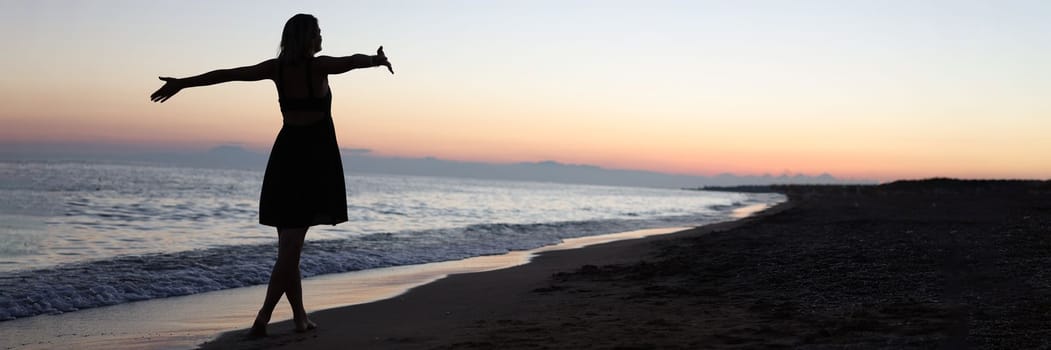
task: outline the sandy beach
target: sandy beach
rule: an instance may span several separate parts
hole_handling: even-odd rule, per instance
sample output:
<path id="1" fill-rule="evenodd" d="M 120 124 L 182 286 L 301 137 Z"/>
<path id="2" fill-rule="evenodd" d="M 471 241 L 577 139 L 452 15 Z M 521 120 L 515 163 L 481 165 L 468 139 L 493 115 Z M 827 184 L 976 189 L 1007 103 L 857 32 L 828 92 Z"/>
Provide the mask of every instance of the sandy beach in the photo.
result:
<path id="1" fill-rule="evenodd" d="M 1051 250 L 1051 185 L 1046 182 L 964 182 L 940 180 L 896 183 L 872 187 L 783 187 L 791 201 L 752 218 L 659 236 L 541 254 L 529 264 L 496 271 L 450 276 L 392 299 L 313 313 L 321 329 L 298 335 L 287 322 L 271 325 L 271 338 L 244 341 L 243 330 L 227 333 L 201 347 L 205 349 L 351 349 L 609 348 L 636 349 L 755 348 L 1028 348 L 1049 346 L 1051 313 L 1051 274 L 1047 273 Z"/>

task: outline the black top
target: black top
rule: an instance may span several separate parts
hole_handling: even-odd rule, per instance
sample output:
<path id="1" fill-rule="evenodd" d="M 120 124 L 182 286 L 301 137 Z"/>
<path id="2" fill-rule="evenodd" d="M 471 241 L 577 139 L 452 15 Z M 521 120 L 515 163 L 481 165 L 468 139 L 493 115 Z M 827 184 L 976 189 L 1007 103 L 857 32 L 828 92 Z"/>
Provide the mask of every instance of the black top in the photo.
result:
<path id="1" fill-rule="evenodd" d="M 278 90 L 280 110 L 283 112 L 288 111 L 314 111 L 327 112 L 331 110 L 332 95 L 330 89 L 321 97 L 314 97 L 313 82 L 311 71 L 312 62 L 306 62 L 306 75 L 308 91 L 308 96 L 299 98 L 288 97 L 284 95 L 281 82 L 282 76 L 281 69 L 282 63 L 278 62 L 276 85 Z"/>

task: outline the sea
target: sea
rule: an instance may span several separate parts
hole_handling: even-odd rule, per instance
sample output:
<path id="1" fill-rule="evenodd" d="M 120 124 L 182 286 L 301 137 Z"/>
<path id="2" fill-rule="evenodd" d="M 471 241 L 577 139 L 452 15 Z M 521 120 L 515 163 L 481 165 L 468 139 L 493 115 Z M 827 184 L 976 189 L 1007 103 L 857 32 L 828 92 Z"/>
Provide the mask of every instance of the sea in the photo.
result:
<path id="1" fill-rule="evenodd" d="M 276 229 L 258 224 L 257 207 L 263 172 L 256 170 L 209 169 L 143 164 L 106 164 L 82 162 L 0 161 L 0 321 L 68 312 L 130 302 L 266 284 L 276 256 Z M 650 228 L 697 226 L 731 219 L 734 209 L 761 204 L 770 205 L 786 200 L 782 195 L 471 179 L 367 174 L 353 174 L 346 176 L 349 222 L 333 226 L 315 226 L 309 230 L 300 268 L 304 277 L 396 266 L 429 263 L 526 250 L 559 243 L 564 239 Z"/>

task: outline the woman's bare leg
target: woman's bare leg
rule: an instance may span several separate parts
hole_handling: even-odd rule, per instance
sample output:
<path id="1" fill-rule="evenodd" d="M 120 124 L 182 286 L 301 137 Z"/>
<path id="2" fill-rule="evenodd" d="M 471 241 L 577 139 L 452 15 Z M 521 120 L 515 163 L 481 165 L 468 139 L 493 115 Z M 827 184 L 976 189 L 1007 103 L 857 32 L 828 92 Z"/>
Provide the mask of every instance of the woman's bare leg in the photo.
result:
<path id="1" fill-rule="evenodd" d="M 282 295 L 286 295 L 292 307 L 297 330 L 313 328 L 307 326 L 312 325 L 306 316 L 302 301 L 302 292 L 300 279 L 299 264 L 303 243 L 307 228 L 278 228 L 279 241 L 278 248 L 278 256 L 271 274 L 265 299 L 253 325 L 250 335 L 255 336 L 267 336 L 266 326 L 269 322 L 273 311 Z"/>
<path id="2" fill-rule="evenodd" d="M 305 236 L 307 229 L 303 227 L 302 231 L 295 231 L 287 235 L 290 239 L 289 260 L 294 261 L 294 267 L 290 268 L 289 277 L 286 281 L 285 295 L 291 307 L 296 331 L 302 332 L 316 328 L 316 324 L 309 320 L 304 307 L 301 282 L 301 273 L 299 263 Z"/>

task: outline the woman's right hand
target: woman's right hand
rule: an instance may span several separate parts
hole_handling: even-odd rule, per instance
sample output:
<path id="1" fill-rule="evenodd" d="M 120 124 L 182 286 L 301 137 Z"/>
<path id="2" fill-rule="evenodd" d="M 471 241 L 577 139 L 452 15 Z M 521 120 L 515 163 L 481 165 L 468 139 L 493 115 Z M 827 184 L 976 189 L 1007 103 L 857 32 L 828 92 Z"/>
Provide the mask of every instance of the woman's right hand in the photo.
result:
<path id="1" fill-rule="evenodd" d="M 391 74 L 394 74 L 392 66 L 385 54 L 381 45 L 377 50 L 377 54 L 374 58 L 376 64 L 381 65 L 387 67 Z"/>
<path id="2" fill-rule="evenodd" d="M 165 77 L 159 77 L 160 80 L 165 81 L 165 84 L 150 96 L 151 101 L 163 103 L 177 93 L 183 88 L 182 85 L 177 78 Z"/>

